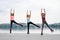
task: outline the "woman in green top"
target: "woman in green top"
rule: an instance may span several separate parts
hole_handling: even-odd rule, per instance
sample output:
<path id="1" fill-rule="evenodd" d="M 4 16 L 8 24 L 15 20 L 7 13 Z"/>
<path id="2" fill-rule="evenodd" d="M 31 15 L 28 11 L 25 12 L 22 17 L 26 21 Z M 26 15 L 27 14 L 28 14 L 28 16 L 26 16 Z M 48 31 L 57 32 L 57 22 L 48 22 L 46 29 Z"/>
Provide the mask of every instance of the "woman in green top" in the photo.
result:
<path id="1" fill-rule="evenodd" d="M 31 10 L 29 15 L 28 13 L 28 9 L 27 11 L 27 17 L 26 15 L 27 19 L 27 30 L 28 28 L 27 34 L 29 34 L 29 25 L 32 24 L 39 28 L 41 28 L 39 26 L 30 21 L 31 15 Z"/>

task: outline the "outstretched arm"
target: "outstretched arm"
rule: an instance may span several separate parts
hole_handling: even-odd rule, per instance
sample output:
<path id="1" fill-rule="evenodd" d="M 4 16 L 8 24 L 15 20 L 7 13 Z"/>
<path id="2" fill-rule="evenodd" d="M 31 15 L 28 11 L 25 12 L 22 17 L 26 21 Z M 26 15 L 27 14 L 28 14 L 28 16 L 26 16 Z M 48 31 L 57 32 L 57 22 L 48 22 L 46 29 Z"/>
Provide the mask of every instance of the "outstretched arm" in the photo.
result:
<path id="1" fill-rule="evenodd" d="M 10 11 L 11 14 L 12 10 L 12 8 Z"/>
<path id="2" fill-rule="evenodd" d="M 41 9 L 41 17 L 42 15 L 42 7 Z"/>
<path id="3" fill-rule="evenodd" d="M 27 14 L 26 17 L 27 19 L 28 15 L 28 9 L 26 13 Z"/>
<path id="4" fill-rule="evenodd" d="M 45 17 L 46 16 L 46 12 L 44 8 Z"/>
<path id="5" fill-rule="evenodd" d="M 27 16 L 28 14 L 28 9 L 27 11 Z"/>
<path id="6" fill-rule="evenodd" d="M 13 13 L 15 13 L 15 10 L 13 8 Z"/>
<path id="7" fill-rule="evenodd" d="M 31 16 L 31 9 L 30 11 L 30 18 Z"/>
<path id="8" fill-rule="evenodd" d="M 42 12 L 42 7 L 41 9 L 41 14 Z"/>
<path id="9" fill-rule="evenodd" d="M 44 13 L 46 13 L 45 9 L 44 8 Z"/>
<path id="10" fill-rule="evenodd" d="M 10 13 L 14 13 L 15 11 L 16 10 L 12 9 L 11 8 Z"/>
<path id="11" fill-rule="evenodd" d="M 31 16 L 31 10 L 30 12 L 29 10 L 30 14 L 28 14 L 28 9 L 27 11 L 27 18 L 30 18 Z"/>

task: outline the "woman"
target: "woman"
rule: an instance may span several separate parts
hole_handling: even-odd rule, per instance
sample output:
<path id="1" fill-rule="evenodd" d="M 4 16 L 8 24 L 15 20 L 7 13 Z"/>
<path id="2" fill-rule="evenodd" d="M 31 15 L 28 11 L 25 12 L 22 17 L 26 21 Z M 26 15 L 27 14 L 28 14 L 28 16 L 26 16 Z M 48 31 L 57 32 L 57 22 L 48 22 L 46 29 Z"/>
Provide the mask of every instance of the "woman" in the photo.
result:
<path id="1" fill-rule="evenodd" d="M 43 34 L 43 32 L 44 24 L 48 25 L 47 26 L 51 31 L 52 32 L 55 30 L 51 29 L 46 21 L 45 15 L 46 17 L 45 9 L 43 9 L 44 11 L 43 10 L 42 12 L 42 8 L 41 11 L 42 23 L 41 34 L 42 36 Z"/>
<path id="2" fill-rule="evenodd" d="M 29 25 L 32 24 L 39 28 L 41 28 L 39 26 L 30 21 L 31 15 L 31 10 L 29 15 L 28 13 L 28 9 L 27 12 L 27 30 L 28 28 L 27 34 L 29 34 Z"/>
<path id="3" fill-rule="evenodd" d="M 12 8 L 10 11 L 10 34 L 12 30 L 12 24 L 14 23 L 21 26 L 22 27 L 24 26 L 18 23 L 14 20 L 14 10 Z"/>

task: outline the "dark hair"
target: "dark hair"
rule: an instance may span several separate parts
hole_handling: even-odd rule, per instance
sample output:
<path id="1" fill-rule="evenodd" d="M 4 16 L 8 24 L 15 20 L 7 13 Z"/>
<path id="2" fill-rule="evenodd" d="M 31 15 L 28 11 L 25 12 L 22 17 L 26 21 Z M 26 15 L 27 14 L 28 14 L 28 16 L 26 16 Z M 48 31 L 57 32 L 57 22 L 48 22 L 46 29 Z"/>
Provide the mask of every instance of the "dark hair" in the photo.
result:
<path id="1" fill-rule="evenodd" d="M 11 16 L 14 16 L 14 13 L 11 13 Z"/>
<path id="2" fill-rule="evenodd" d="M 28 18 L 30 15 L 27 15 Z"/>

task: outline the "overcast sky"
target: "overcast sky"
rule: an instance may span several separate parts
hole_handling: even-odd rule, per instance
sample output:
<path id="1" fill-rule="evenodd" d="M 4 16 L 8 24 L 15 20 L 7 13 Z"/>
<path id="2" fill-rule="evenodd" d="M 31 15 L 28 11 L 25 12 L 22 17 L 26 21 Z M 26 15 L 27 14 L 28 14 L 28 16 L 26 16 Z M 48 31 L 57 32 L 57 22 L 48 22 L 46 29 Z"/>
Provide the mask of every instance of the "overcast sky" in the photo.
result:
<path id="1" fill-rule="evenodd" d="M 25 22 L 26 24 L 26 12 L 27 10 L 31 10 L 32 14 L 31 19 L 32 22 L 37 23 L 42 23 L 41 20 L 42 22 L 41 17 L 41 12 L 40 14 L 41 8 L 45 8 L 46 10 L 46 19 L 49 24 L 54 23 L 60 23 L 60 0 L 0 0 L 0 23 L 10 23 L 10 17 L 9 13 L 10 15 L 10 10 L 11 8 L 15 9 L 15 21 L 19 23 L 21 22 Z"/>

